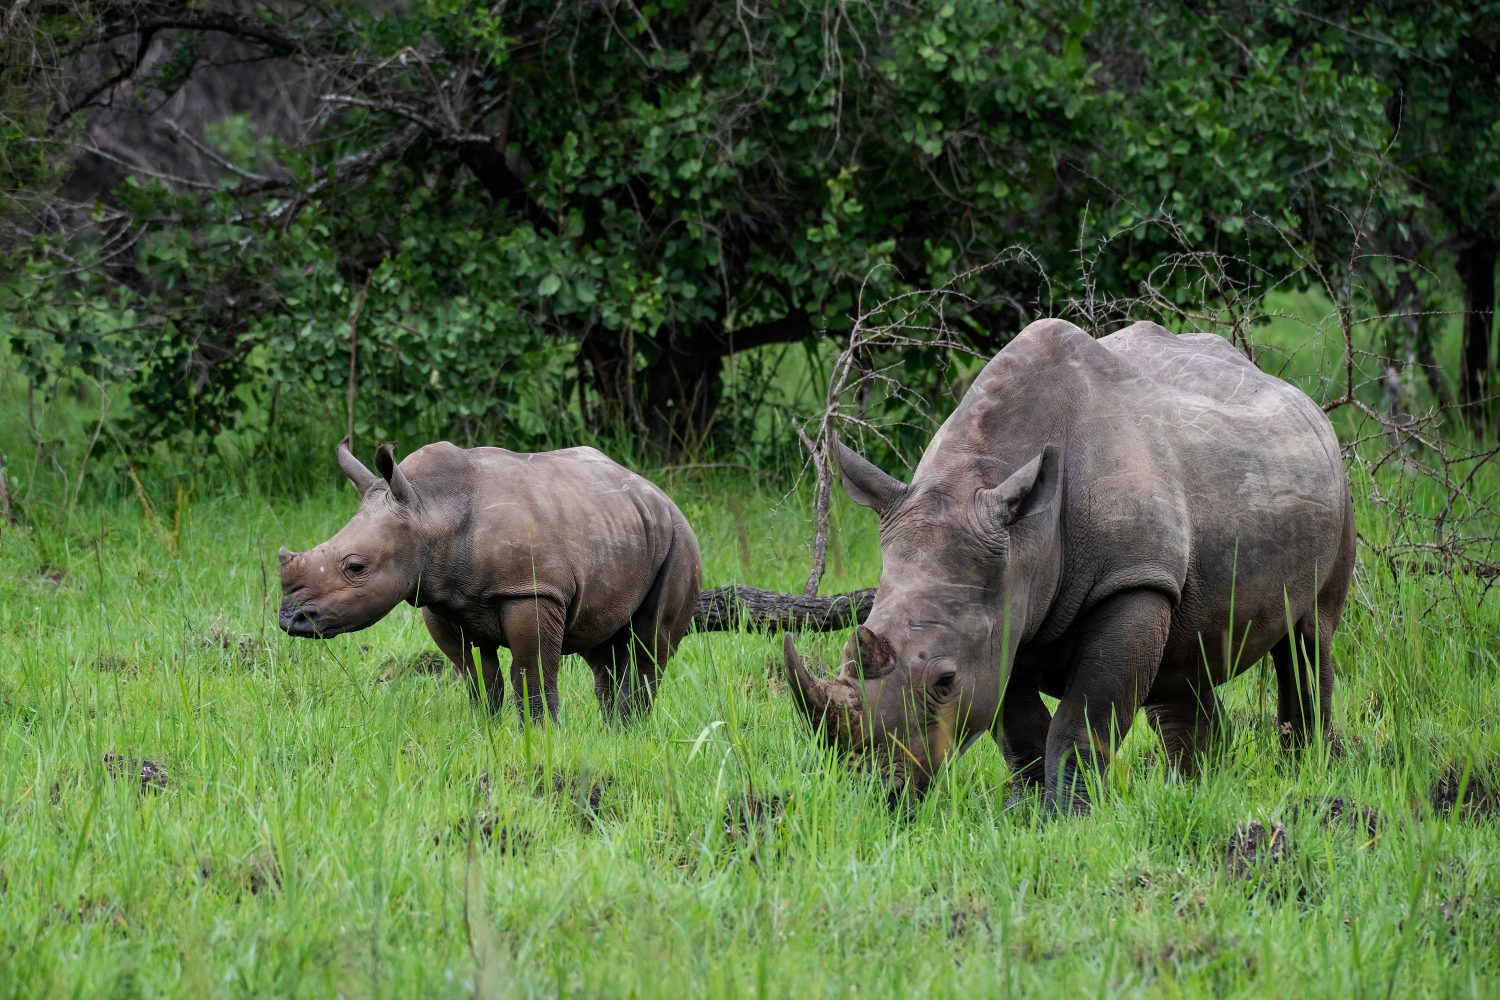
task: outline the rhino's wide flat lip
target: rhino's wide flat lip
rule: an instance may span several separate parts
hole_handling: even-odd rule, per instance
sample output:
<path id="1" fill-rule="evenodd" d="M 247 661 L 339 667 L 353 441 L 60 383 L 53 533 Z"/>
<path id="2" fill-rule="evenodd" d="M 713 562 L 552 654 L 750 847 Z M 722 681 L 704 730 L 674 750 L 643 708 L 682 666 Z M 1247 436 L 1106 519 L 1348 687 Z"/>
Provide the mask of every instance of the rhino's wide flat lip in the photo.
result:
<path id="1" fill-rule="evenodd" d="M 292 637 L 324 639 L 337 635 L 339 630 L 335 628 L 320 627 L 314 624 L 306 613 L 300 608 L 290 613 L 284 612 L 280 615 L 278 624 L 282 630 Z"/>
<path id="2" fill-rule="evenodd" d="M 284 619 L 281 623 L 282 631 L 298 639 L 333 639 L 337 633 L 309 624 L 308 619 L 299 617 L 289 622 Z"/>

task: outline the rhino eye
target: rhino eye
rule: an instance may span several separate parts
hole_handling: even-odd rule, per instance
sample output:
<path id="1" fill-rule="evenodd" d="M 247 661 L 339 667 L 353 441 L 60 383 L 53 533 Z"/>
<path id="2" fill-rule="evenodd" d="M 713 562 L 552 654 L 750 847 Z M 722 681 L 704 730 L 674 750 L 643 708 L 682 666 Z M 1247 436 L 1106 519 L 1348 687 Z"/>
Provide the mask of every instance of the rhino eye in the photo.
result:
<path id="1" fill-rule="evenodd" d="M 350 557 L 343 565 L 343 571 L 346 576 L 352 579 L 363 574 L 367 568 L 364 562 L 358 557 Z"/>
<path id="2" fill-rule="evenodd" d="M 940 698 L 945 698 L 952 694 L 956 683 L 956 671 L 946 670 L 933 681 L 933 693 Z"/>

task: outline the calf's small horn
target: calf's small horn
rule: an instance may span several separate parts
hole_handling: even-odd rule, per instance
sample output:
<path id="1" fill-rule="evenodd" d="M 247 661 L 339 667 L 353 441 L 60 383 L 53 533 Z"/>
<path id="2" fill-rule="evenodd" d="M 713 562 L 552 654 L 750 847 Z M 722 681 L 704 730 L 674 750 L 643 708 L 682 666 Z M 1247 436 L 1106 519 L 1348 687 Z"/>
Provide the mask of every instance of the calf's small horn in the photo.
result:
<path id="1" fill-rule="evenodd" d="M 346 437 L 340 441 L 336 449 L 338 465 L 362 496 L 379 478 L 355 457 L 349 447 L 349 439 Z"/>

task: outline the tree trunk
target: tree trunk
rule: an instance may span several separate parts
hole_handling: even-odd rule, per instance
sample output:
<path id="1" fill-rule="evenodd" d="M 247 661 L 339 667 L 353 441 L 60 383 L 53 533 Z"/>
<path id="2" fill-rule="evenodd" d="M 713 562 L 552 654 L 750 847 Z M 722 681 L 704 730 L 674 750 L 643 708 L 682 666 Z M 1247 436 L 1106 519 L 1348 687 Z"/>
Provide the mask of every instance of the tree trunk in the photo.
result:
<path id="1" fill-rule="evenodd" d="M 869 614 L 875 592 L 873 588 L 826 597 L 786 594 L 740 586 L 710 588 L 701 593 L 692 623 L 697 632 L 728 631 L 740 628 L 824 632 L 837 631 L 863 622 Z"/>
<path id="2" fill-rule="evenodd" d="M 1459 255 L 1458 269 L 1465 288 L 1464 330 L 1460 372 L 1460 402 L 1468 407 L 1471 421 L 1478 421 L 1482 416 L 1480 404 L 1494 388 L 1490 347 L 1495 309 L 1495 274 L 1500 242 L 1491 236 L 1476 237 Z"/>
<path id="3" fill-rule="evenodd" d="M 650 437 L 669 451 L 693 451 L 703 442 L 713 425 L 723 389 L 724 360 L 737 352 L 778 343 L 787 343 L 812 337 L 816 332 L 810 317 L 798 308 L 777 319 L 736 330 L 724 330 L 722 316 L 716 321 L 700 325 L 683 335 L 667 332 L 663 337 L 664 351 L 645 373 L 646 397 L 641 408 Z"/>
<path id="4" fill-rule="evenodd" d="M 692 452 L 701 444 L 709 430 L 718 405 L 722 382 L 723 351 L 709 336 L 696 335 L 683 342 L 674 337 L 665 337 L 666 350 L 645 372 L 646 398 L 642 407 L 649 436 L 669 454 Z"/>

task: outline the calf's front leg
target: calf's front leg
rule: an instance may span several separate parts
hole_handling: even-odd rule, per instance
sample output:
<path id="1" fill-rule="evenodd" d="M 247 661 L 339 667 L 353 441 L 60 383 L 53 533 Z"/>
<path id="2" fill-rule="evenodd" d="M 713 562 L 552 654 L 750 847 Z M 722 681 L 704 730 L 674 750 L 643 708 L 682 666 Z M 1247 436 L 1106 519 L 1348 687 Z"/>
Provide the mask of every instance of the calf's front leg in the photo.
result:
<path id="1" fill-rule="evenodd" d="M 505 600 L 500 607 L 500 618 L 504 636 L 512 654 L 510 674 L 512 687 L 523 722 L 540 722 L 545 716 L 556 721 L 558 708 L 557 676 L 565 627 L 563 606 L 545 597 L 538 596 Z"/>
<path id="2" fill-rule="evenodd" d="M 493 713 L 499 711 L 503 703 L 503 689 L 496 652 L 493 648 L 481 651 L 482 672 L 476 665 L 471 643 L 461 630 L 429 608 L 423 608 L 423 618 L 431 636 L 442 652 L 457 668 L 467 683 L 472 697 L 485 699 L 487 708 Z"/>

